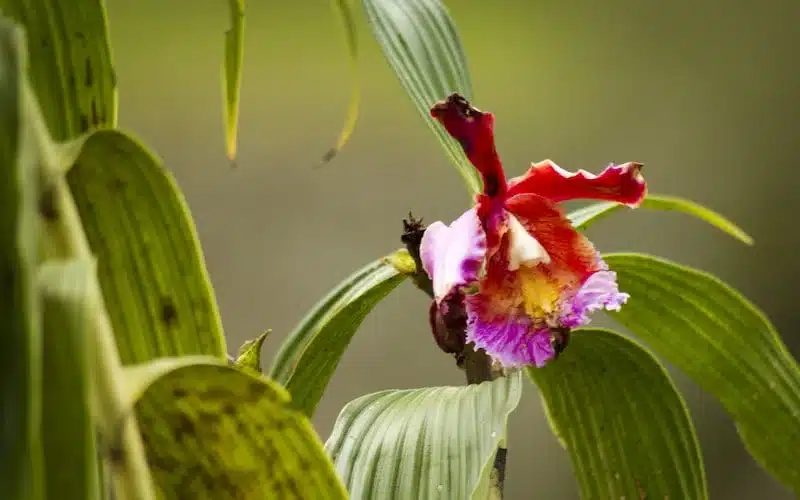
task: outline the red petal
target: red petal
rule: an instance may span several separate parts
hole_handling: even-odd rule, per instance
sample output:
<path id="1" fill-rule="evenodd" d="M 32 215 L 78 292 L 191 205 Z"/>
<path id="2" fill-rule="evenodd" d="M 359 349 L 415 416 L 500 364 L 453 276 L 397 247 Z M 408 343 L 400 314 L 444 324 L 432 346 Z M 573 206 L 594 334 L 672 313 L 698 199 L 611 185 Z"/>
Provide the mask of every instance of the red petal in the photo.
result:
<path id="1" fill-rule="evenodd" d="M 484 193 L 490 197 L 494 197 L 505 194 L 507 185 L 501 162 L 495 148 L 494 131 L 494 115 L 490 113 L 481 111 L 471 106 L 467 100 L 458 94 L 452 94 L 447 100 L 436 103 L 431 110 L 431 116 L 441 123 L 452 137 L 460 143 L 466 155 L 481 175 L 484 183 Z"/>
<path id="2" fill-rule="evenodd" d="M 577 199 L 594 199 L 618 202 L 633 206 L 639 205 L 646 194 L 646 183 L 640 172 L 643 165 L 631 161 L 620 165 L 611 165 L 597 176 L 582 170 L 572 173 L 562 169 L 549 160 L 534 164 L 524 176 L 512 179 L 509 184 L 508 197 L 527 193 L 535 194 L 556 202 Z"/>
<path id="3" fill-rule="evenodd" d="M 584 236 L 575 230 L 560 208 L 553 202 L 541 196 L 533 194 L 517 194 L 506 201 L 506 207 L 544 248 L 549 254 L 551 261 L 547 266 L 553 273 L 557 273 L 559 281 L 566 285 L 576 286 L 598 269 L 598 254 L 591 242 Z"/>

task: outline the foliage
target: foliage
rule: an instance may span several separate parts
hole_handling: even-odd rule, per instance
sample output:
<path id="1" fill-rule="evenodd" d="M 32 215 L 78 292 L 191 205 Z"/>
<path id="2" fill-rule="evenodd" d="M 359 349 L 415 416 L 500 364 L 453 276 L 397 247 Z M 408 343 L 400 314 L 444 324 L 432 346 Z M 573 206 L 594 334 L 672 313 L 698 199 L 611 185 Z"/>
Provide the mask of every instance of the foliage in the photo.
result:
<path id="1" fill-rule="evenodd" d="M 471 385 L 381 391 L 361 397 L 345 405 L 325 446 L 309 420 L 363 318 L 408 277 L 426 291 L 413 222 L 408 224 L 407 249 L 395 251 L 355 272 L 315 306 L 285 340 L 265 374 L 261 372 L 263 335 L 242 347 L 238 357 L 229 363 L 221 321 L 190 212 L 178 185 L 158 157 L 117 124 L 116 80 L 103 1 L 0 0 L 0 270 L 2 338 L 0 498 L 39 500 L 55 498 L 107 499 L 188 498 L 462 498 L 487 499 L 502 495 L 508 419 L 522 397 L 522 373 L 497 374 L 483 352 L 456 353 Z M 705 273 L 640 253 L 604 256 L 632 300 L 619 312 L 610 314 L 638 338 L 638 342 L 609 330 L 579 330 L 557 363 L 525 371 L 543 399 L 552 429 L 569 455 L 583 498 L 708 498 L 702 456 L 688 409 L 658 357 L 674 365 L 722 403 L 754 458 L 779 481 L 800 495 L 800 369 L 767 319 L 737 291 Z M 455 24 L 440 0 L 361 0 L 360 8 L 400 83 L 473 194 L 481 181 L 459 146 L 427 113 L 432 104 L 454 92 L 472 96 L 471 77 Z M 225 149 L 234 161 L 243 57 L 244 1 L 230 0 L 231 28 L 225 35 L 224 70 Z M 650 194 L 642 207 L 698 217 L 748 245 L 753 240 L 732 222 L 693 201 Z M 354 73 L 357 66 L 356 5 L 347 0 L 336 0 Z M 617 203 L 596 203 L 568 214 L 580 230 L 620 209 Z M 346 120 L 327 162 L 343 147 L 354 130 L 360 98 L 356 80 Z"/>

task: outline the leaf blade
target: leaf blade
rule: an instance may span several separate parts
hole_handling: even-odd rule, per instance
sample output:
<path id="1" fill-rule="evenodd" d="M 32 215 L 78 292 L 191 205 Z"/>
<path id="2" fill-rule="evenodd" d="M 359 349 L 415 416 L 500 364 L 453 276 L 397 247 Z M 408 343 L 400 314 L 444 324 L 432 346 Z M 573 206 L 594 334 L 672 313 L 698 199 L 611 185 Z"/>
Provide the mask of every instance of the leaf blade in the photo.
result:
<path id="1" fill-rule="evenodd" d="M 58 0 L 47 0 L 36 2 L 25 0 L 0 0 L 0 9 L 4 14 L 24 26 L 29 42 L 30 65 L 29 70 L 31 84 L 40 102 L 46 123 L 54 138 L 59 141 L 71 139 L 93 129 L 117 126 L 117 91 L 104 4 L 102 0 L 83 0 L 66 3 Z"/>
<path id="2" fill-rule="evenodd" d="M 346 493 L 308 420 L 300 413 L 290 407 L 288 393 L 272 381 L 227 365 L 222 359 L 185 363 L 185 358 L 167 358 L 126 369 L 141 372 L 131 378 L 150 385 L 135 389 L 143 395 L 135 406 L 154 479 L 165 500 L 189 498 L 234 498 L 244 500 L 270 498 L 319 498 L 323 500 L 345 500 Z M 144 373 L 155 363 L 156 378 Z"/>
<path id="3" fill-rule="evenodd" d="M 196 354 L 223 357 L 226 353 L 220 318 L 196 232 L 188 208 L 174 179 L 155 156 L 128 134 L 114 130 L 100 130 L 87 137 L 74 166 L 68 173 L 68 180 L 90 245 L 98 260 L 98 276 L 107 310 L 113 326 L 121 359 L 124 364 L 146 361 L 158 357 Z"/>
<path id="4" fill-rule="evenodd" d="M 800 370 L 773 327 L 759 310 L 732 288 L 709 274 L 654 257 L 635 254 L 612 254 L 604 257 L 611 268 L 617 272 L 620 289 L 632 294 L 628 304 L 612 316 L 654 349 L 658 353 L 693 379 L 701 388 L 717 397 L 736 424 L 743 442 L 757 461 L 783 484 L 800 493 L 800 468 L 797 464 L 797 454 L 792 452 L 800 447 Z"/>
<path id="5" fill-rule="evenodd" d="M 472 85 L 467 66 L 466 57 L 455 25 L 443 3 L 437 0 L 361 0 L 373 33 L 390 65 L 426 123 L 437 138 L 472 194 L 480 191 L 480 179 L 460 147 L 429 114 L 430 106 L 454 92 L 458 92 L 469 99 L 472 94 Z"/>
<path id="6" fill-rule="evenodd" d="M 307 415 L 312 416 L 323 393 L 353 335 L 371 310 L 406 278 L 401 266 L 410 259 L 406 251 L 399 251 L 389 257 L 377 260 L 353 274 L 314 307 L 283 343 L 273 362 L 269 376 L 283 385 L 292 395 L 292 403 Z"/>
<path id="7" fill-rule="evenodd" d="M 244 37 L 244 0 L 228 0 L 231 22 L 231 26 L 225 34 L 225 47 L 223 68 L 224 107 L 225 113 L 225 131 L 226 153 L 230 161 L 235 161 L 237 152 L 239 107 L 243 65 Z"/>
<path id="8" fill-rule="evenodd" d="M 508 415 L 517 407 L 521 394 L 521 373 L 516 373 L 491 382 L 461 387 L 437 387 L 420 389 L 384 391 L 364 396 L 348 403 L 339 415 L 325 447 L 331 456 L 352 498 L 425 499 L 429 498 L 458 499 L 469 498 L 489 469 L 498 445 L 503 436 Z"/>
<path id="9" fill-rule="evenodd" d="M 648 351 L 629 339 L 608 330 L 586 329 L 574 331 L 569 347 L 558 360 L 541 369 L 530 368 L 526 372 L 539 388 L 553 430 L 569 453 L 580 488 L 582 498 L 600 499 L 637 498 L 708 498 L 707 488 L 700 450 L 687 408 L 666 371 Z"/>
<path id="10" fill-rule="evenodd" d="M 677 211 L 697 218 L 713 226 L 745 244 L 752 245 L 754 240 L 743 230 L 730 220 L 706 207 L 686 199 L 672 196 L 658 195 L 652 195 L 648 194 L 640 207 L 653 210 L 670 211 Z M 585 230 L 599 220 L 626 207 L 624 205 L 612 202 L 599 202 L 576 210 L 567 215 L 575 228 Z"/>

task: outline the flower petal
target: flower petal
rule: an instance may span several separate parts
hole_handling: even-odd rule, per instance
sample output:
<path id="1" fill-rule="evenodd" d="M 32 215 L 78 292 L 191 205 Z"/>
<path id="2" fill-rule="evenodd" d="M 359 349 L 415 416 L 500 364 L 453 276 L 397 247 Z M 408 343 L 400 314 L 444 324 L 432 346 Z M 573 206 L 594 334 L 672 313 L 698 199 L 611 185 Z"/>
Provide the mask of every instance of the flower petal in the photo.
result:
<path id="1" fill-rule="evenodd" d="M 457 94 L 452 94 L 446 100 L 436 103 L 431 109 L 431 116 L 441 123 L 452 137 L 459 142 L 468 158 L 482 176 L 485 194 L 490 197 L 494 197 L 505 194 L 507 185 L 501 162 L 496 151 L 494 133 L 494 115 L 490 113 L 481 111 L 474 107 L 464 98 Z"/>
<path id="2" fill-rule="evenodd" d="M 432 223 L 425 231 L 420 246 L 420 256 L 425 270 L 432 281 L 435 299 L 440 304 L 445 299 L 461 287 L 468 286 L 476 282 L 483 266 L 483 262 L 486 252 L 486 236 L 478 217 L 476 208 L 467 211 L 449 226 L 439 222 Z"/>
<path id="3" fill-rule="evenodd" d="M 619 292 L 615 272 L 605 269 L 596 272 L 589 277 L 571 299 L 563 301 L 560 321 L 564 327 L 572 329 L 589 323 L 591 313 L 602 309 L 618 311 L 629 298 L 628 294 Z"/>
<path id="4" fill-rule="evenodd" d="M 524 227 L 541 245 L 549 256 L 550 261 L 546 266 L 554 277 L 566 288 L 575 289 L 593 273 L 598 270 L 599 255 L 590 241 L 573 227 L 560 208 L 551 201 L 535 194 L 520 194 L 506 200 L 506 210 L 515 216 Z"/>
<path id="5" fill-rule="evenodd" d="M 646 195 L 646 183 L 641 173 L 642 164 L 630 162 L 619 165 L 611 165 L 597 175 L 581 170 L 574 173 L 566 171 L 548 159 L 533 165 L 527 173 L 509 181 L 508 197 L 526 193 L 535 194 L 556 202 L 578 199 L 593 199 L 617 202 L 636 207 Z"/>
<path id="6" fill-rule="evenodd" d="M 522 315 L 493 315 L 484 297 L 480 295 L 466 296 L 465 301 L 468 319 L 467 326 L 467 342 L 472 342 L 477 349 L 482 349 L 506 368 L 512 368 L 533 365 L 540 367 L 544 365 L 555 356 L 555 352 L 550 331 L 546 329 L 535 329 L 529 317 Z"/>

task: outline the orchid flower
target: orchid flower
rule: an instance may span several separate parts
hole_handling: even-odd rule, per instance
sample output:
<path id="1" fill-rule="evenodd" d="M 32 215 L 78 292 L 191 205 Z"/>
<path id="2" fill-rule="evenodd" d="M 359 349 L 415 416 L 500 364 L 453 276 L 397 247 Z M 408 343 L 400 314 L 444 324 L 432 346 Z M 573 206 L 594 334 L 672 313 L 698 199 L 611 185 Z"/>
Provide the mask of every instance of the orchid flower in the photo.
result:
<path id="1" fill-rule="evenodd" d="M 420 256 L 424 269 L 432 281 L 434 297 L 430 319 L 435 332 L 443 324 L 465 318 L 466 341 L 483 350 L 504 367 L 543 366 L 564 348 L 569 330 L 588 323 L 592 312 L 602 309 L 617 310 L 627 301 L 628 295 L 618 290 L 615 273 L 610 271 L 590 241 L 573 227 L 557 203 L 574 199 L 608 200 L 636 207 L 646 195 L 646 184 L 641 174 L 642 164 L 631 162 L 609 166 L 597 176 L 582 170 L 572 174 L 548 160 L 533 164 L 526 174 L 507 181 L 494 142 L 494 116 L 473 107 L 461 96 L 455 94 L 433 106 L 431 113 L 461 145 L 467 156 L 482 178 L 483 192 L 476 196 L 476 204 L 450 225 L 435 222 L 426 229 L 420 245 Z"/>

